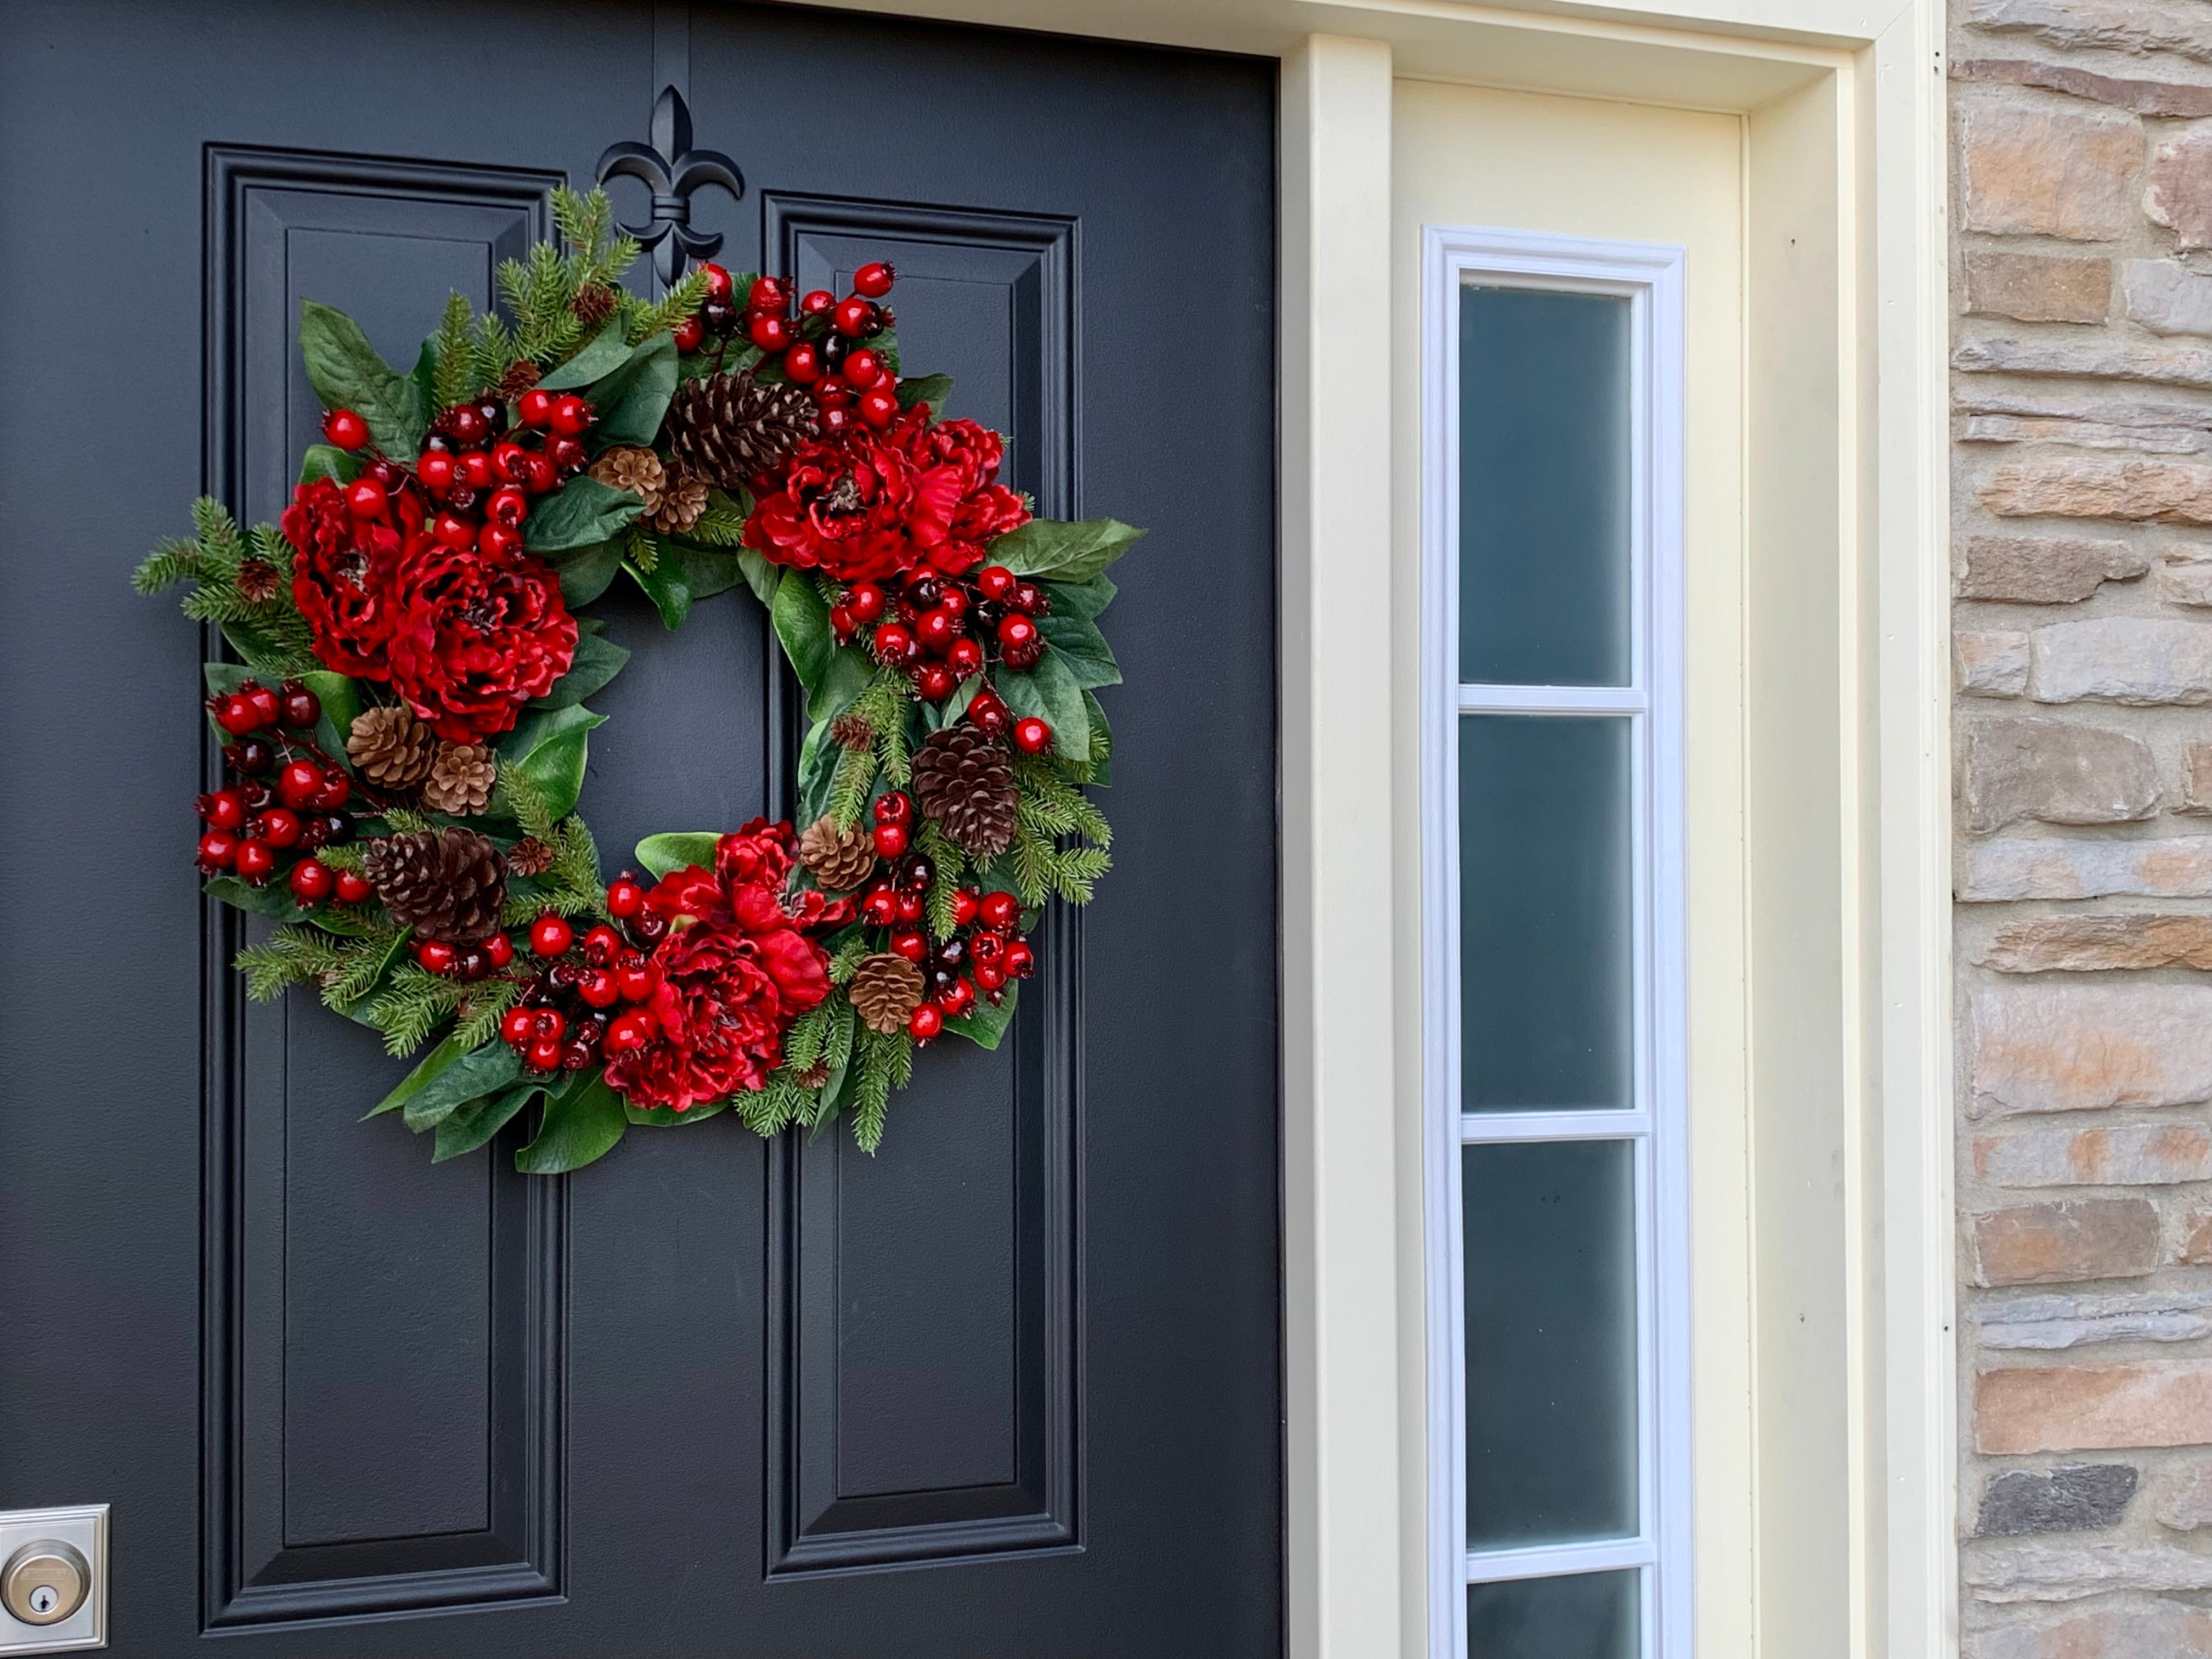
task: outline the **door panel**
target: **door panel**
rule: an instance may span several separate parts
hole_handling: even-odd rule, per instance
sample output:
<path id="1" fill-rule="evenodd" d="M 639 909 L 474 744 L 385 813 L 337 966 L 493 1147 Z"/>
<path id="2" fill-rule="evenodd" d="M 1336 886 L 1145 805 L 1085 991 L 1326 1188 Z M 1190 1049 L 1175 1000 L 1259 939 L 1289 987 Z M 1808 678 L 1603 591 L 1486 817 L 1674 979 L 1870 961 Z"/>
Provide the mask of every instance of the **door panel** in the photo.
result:
<path id="1" fill-rule="evenodd" d="M 1280 1650 L 1273 775 L 1273 70 L 1261 64 L 783 9 L 484 0 L 172 8 L 148 0 L 0 0 L 0 236 L 29 291 L 1 317 L 0 520 L 11 526 L 0 687 L 21 706 L 55 684 L 99 685 L 97 734 L 0 754 L 0 820 L 15 837 L 1 1016 L 13 1058 L 0 1119 L 0 1505 L 112 1501 L 115 1650 L 156 1659 L 195 1650 L 204 1632 L 282 1655 L 1263 1655 Z M 639 1134 L 573 1181 L 525 1181 L 502 1143 L 443 1167 L 390 1121 L 358 1121 L 404 1066 L 316 1006 L 247 1005 L 226 964 L 243 939 L 234 915 L 199 905 L 185 848 L 201 765 L 196 641 L 124 578 L 203 484 L 254 519 L 273 519 L 318 415 L 291 337 L 302 295 L 344 307 L 404 365 L 451 287 L 486 302 L 495 263 L 544 231 L 547 185 L 588 179 L 605 143 L 641 136 L 661 77 L 686 79 L 699 143 L 732 153 L 752 191 L 695 204 L 733 267 L 784 269 L 811 286 L 887 254 L 912 367 L 955 376 L 951 409 L 1009 433 L 1008 477 L 1052 516 L 1111 514 L 1148 526 L 1115 607 L 1117 866 L 1085 915 L 1048 920 L 1041 975 L 1001 1051 L 933 1048 L 872 1160 L 840 1133 L 762 1146 L 729 1119 Z M 788 811 L 795 713 L 758 607 L 742 591 L 702 602 L 677 635 L 635 594 L 594 606 L 633 659 L 604 694 L 584 805 L 611 869 L 641 835 Z M 100 936 L 67 881 L 100 848 Z"/>

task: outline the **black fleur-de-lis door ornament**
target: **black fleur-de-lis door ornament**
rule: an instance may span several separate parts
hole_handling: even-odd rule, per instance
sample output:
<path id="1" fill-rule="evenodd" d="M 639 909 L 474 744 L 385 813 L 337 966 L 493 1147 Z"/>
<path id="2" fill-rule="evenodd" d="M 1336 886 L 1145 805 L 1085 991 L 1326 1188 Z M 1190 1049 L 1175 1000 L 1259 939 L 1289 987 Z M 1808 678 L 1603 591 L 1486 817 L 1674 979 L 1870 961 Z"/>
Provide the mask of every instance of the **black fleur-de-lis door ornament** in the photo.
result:
<path id="1" fill-rule="evenodd" d="M 672 84 L 663 88 L 655 104 L 649 145 L 625 141 L 611 145 L 599 160 L 595 179 L 602 185 L 617 176 L 638 179 L 652 191 L 650 222 L 643 226 L 623 226 L 623 230 L 653 254 L 655 270 L 665 287 L 676 284 L 690 260 L 711 258 L 722 246 L 722 234 L 697 232 L 690 226 L 690 197 L 702 186 L 718 185 L 741 199 L 746 186 L 733 161 L 720 152 L 693 149 L 691 119 L 685 100 Z"/>

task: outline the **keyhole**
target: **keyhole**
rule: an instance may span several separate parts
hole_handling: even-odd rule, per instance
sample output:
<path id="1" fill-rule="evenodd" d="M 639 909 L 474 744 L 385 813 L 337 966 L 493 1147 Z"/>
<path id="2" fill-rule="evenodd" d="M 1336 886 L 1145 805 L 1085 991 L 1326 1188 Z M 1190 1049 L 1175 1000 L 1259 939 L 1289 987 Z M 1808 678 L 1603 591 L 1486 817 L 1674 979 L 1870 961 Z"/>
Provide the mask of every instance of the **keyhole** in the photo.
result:
<path id="1" fill-rule="evenodd" d="M 40 1585 L 33 1588 L 29 1595 L 29 1606 L 34 1613 L 43 1615 L 52 1613 L 59 1602 L 58 1590 L 50 1585 Z"/>

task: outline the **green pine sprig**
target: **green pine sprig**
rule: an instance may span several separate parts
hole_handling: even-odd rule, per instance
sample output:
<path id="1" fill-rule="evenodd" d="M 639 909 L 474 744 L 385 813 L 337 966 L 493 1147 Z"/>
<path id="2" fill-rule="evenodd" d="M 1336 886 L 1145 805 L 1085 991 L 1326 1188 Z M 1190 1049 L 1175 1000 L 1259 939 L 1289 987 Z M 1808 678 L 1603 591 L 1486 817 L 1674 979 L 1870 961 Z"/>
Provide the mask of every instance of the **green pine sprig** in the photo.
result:
<path id="1" fill-rule="evenodd" d="M 262 525 L 246 536 L 218 500 L 204 495 L 193 503 L 194 538 L 165 540 L 137 568 L 132 584 L 139 593 L 149 596 L 185 581 L 193 585 L 180 602 L 184 615 L 218 627 L 250 669 L 277 679 L 317 668 L 311 633 L 291 597 L 293 550 L 275 528 Z M 266 598 L 251 598 L 240 587 L 241 574 L 251 562 L 268 568 L 258 573 L 270 590 Z"/>

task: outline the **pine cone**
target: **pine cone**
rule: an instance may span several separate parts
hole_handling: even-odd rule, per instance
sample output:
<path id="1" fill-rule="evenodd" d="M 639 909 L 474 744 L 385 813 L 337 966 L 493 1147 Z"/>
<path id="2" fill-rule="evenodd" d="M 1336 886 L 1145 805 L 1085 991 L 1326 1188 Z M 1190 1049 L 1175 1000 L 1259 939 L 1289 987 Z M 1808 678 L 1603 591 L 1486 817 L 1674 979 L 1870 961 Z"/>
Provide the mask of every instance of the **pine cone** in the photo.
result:
<path id="1" fill-rule="evenodd" d="M 422 801 L 434 811 L 458 817 L 482 811 L 489 803 L 496 776 L 496 762 L 494 753 L 486 744 L 460 744 L 440 743 L 429 776 L 422 786 Z"/>
<path id="2" fill-rule="evenodd" d="M 601 455 L 589 468 L 588 476 L 610 488 L 629 490 L 640 495 L 648 514 L 659 508 L 668 475 L 659 458 L 648 448 L 635 446 L 615 446 Z"/>
<path id="3" fill-rule="evenodd" d="M 499 396 L 508 402 L 515 401 L 536 386 L 542 376 L 540 366 L 530 358 L 520 358 L 509 364 L 501 375 L 495 388 Z"/>
<path id="4" fill-rule="evenodd" d="M 828 1084 L 831 1068 L 825 1061 L 817 1061 L 793 1073 L 793 1081 L 801 1089 L 817 1090 Z"/>
<path id="5" fill-rule="evenodd" d="M 280 574 L 274 565 L 261 558 L 247 558 L 240 564 L 235 579 L 235 586 L 240 596 L 248 603 L 258 605 L 264 604 L 277 596 L 281 581 Z"/>
<path id="6" fill-rule="evenodd" d="M 613 313 L 618 304 L 619 297 L 615 290 L 606 284 L 593 283 L 583 286 L 571 301 L 569 309 L 589 329 L 595 329 Z"/>
<path id="7" fill-rule="evenodd" d="M 403 834 L 371 840 L 366 847 L 366 875 L 398 922 L 411 929 L 418 940 L 463 945 L 480 941 L 498 930 L 506 896 L 506 866 L 495 843 L 477 832 L 455 826 L 441 830 Z"/>
<path id="8" fill-rule="evenodd" d="M 801 862 L 827 891 L 843 892 L 857 889 L 866 880 L 877 861 L 872 836 L 858 829 L 841 830 L 833 817 L 826 816 L 808 826 L 799 837 L 799 855 Z"/>
<path id="9" fill-rule="evenodd" d="M 908 1018 L 923 998 L 923 976 L 920 967 L 905 957 L 886 952 L 866 957 L 858 964 L 847 992 L 862 1023 L 876 1032 L 887 1035 L 904 1030 Z"/>
<path id="10" fill-rule="evenodd" d="M 373 707 L 353 720 L 345 744 L 349 757 L 370 784 L 386 790 L 412 788 L 429 775 L 440 743 L 434 732 L 403 705 Z"/>
<path id="11" fill-rule="evenodd" d="M 708 507 L 708 486 L 705 480 L 689 471 L 678 470 L 669 472 L 659 506 L 648 509 L 644 519 L 652 529 L 664 533 L 688 532 Z"/>
<path id="12" fill-rule="evenodd" d="M 517 877 L 534 878 L 553 866 L 557 856 L 553 848 L 538 837 L 526 836 L 508 848 L 507 861 L 509 872 Z"/>
<path id="13" fill-rule="evenodd" d="M 750 368 L 695 379 L 679 388 L 666 417 L 665 430 L 671 450 L 687 470 L 726 489 L 733 489 L 781 465 L 802 442 L 816 434 L 817 417 L 813 399 L 799 386 L 788 384 L 761 385 Z"/>
<path id="14" fill-rule="evenodd" d="M 850 750 L 871 749 L 876 741 L 872 725 L 863 716 L 848 710 L 837 715 L 831 722 L 830 734 L 831 740 L 841 747 Z"/>
<path id="15" fill-rule="evenodd" d="M 912 759 L 912 788 L 916 803 L 926 816 L 939 822 L 954 842 L 977 858 L 993 858 L 1004 852 L 1012 840 L 1019 792 L 1010 758 L 996 740 L 974 726 L 962 722 L 931 734 Z"/>

